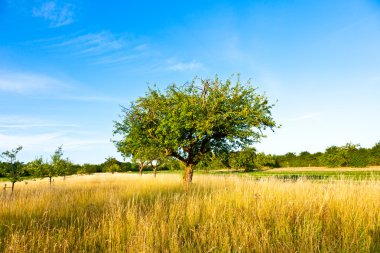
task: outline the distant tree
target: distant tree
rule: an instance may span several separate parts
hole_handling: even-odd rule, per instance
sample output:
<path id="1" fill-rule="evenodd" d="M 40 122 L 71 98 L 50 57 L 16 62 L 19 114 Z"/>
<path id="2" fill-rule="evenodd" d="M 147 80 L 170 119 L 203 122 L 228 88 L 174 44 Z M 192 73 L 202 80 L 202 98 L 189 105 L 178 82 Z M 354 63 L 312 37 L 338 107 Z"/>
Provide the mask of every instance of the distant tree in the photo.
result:
<path id="1" fill-rule="evenodd" d="M 131 162 L 122 162 L 121 165 L 121 171 L 124 172 L 130 171 L 135 169 L 135 164 Z"/>
<path id="2" fill-rule="evenodd" d="M 22 177 L 21 176 L 23 172 L 23 164 L 17 160 L 17 154 L 22 150 L 22 146 L 21 146 L 9 151 L 2 152 L 0 156 L 6 161 L 3 163 L 1 163 L 1 169 L 2 173 L 11 183 L 11 191 L 13 195 L 14 189 L 15 182 L 22 181 Z"/>
<path id="3" fill-rule="evenodd" d="M 97 172 L 101 172 L 102 170 L 102 165 L 98 165 L 86 163 L 79 167 L 77 174 L 92 174 Z"/>
<path id="4" fill-rule="evenodd" d="M 335 146 L 328 147 L 325 152 L 321 157 L 321 161 L 324 166 L 331 167 L 344 167 L 351 166 L 355 167 L 359 166 L 367 166 L 364 164 L 368 164 L 368 158 L 360 158 L 360 154 L 364 154 L 362 151 L 358 152 L 360 145 L 356 144 L 348 143 L 344 146 L 339 147 Z"/>
<path id="5" fill-rule="evenodd" d="M 339 147 L 335 146 L 331 146 L 327 148 L 326 148 L 325 152 L 321 158 L 321 161 L 324 166 L 329 167 L 341 167 L 346 166 L 346 154 L 345 150 Z"/>
<path id="6" fill-rule="evenodd" d="M 132 160 L 133 162 L 138 164 L 139 170 L 139 174 L 141 177 L 144 167 L 145 169 L 148 165 L 152 167 L 154 173 L 154 177 L 156 177 L 157 169 L 164 161 L 166 158 L 162 152 L 161 151 L 161 150 L 153 146 L 130 146 L 128 151 L 131 156 L 132 156 Z"/>
<path id="7" fill-rule="evenodd" d="M 114 172 L 118 172 L 122 170 L 121 169 L 120 163 L 116 158 L 112 157 L 108 157 L 104 163 L 103 164 L 104 171 L 108 172 L 112 172 L 110 173 L 114 174 Z"/>
<path id="8" fill-rule="evenodd" d="M 251 171 L 255 169 L 256 167 L 255 161 L 256 159 L 256 149 L 254 148 L 246 148 L 246 149 L 236 152 L 234 152 L 231 156 L 231 167 L 234 168 L 239 169 L 243 169 L 246 171 Z"/>
<path id="9" fill-rule="evenodd" d="M 138 158 L 134 157 L 133 160 L 134 162 L 138 164 L 139 173 L 140 177 L 141 175 L 142 177 L 143 169 L 149 165 L 149 161 L 147 160 L 142 159 L 144 158 Z"/>
<path id="10" fill-rule="evenodd" d="M 370 164 L 370 151 L 364 148 L 360 148 L 359 146 L 356 148 L 352 149 L 348 151 L 348 158 L 347 166 L 352 167 L 357 167 L 361 168 L 366 167 Z"/>
<path id="11" fill-rule="evenodd" d="M 184 164 L 177 159 L 169 157 L 166 158 L 164 166 L 168 168 L 166 169 L 173 171 L 177 171 L 184 170 Z"/>
<path id="12" fill-rule="evenodd" d="M 286 163 L 286 167 L 294 167 L 296 166 L 296 162 L 297 158 L 296 154 L 292 152 L 287 152 L 289 153 L 286 153 L 284 158 L 285 158 Z"/>
<path id="13" fill-rule="evenodd" d="M 65 169 L 64 170 L 63 178 L 64 180 L 66 176 L 76 174 L 77 170 L 77 168 L 73 162 L 67 157 L 67 158 L 63 160 L 63 165 Z"/>
<path id="14" fill-rule="evenodd" d="M 38 158 L 30 165 L 34 167 L 34 175 L 38 177 L 45 178 L 46 176 L 49 180 L 49 185 L 51 189 L 53 178 L 53 177 L 62 176 L 66 176 L 69 172 L 69 167 L 73 166 L 71 162 L 69 162 L 67 158 L 65 161 L 62 157 L 63 155 L 62 146 L 59 146 L 54 152 L 51 156 L 51 161 L 49 164 L 46 160 L 44 163 L 42 157 Z"/>
<path id="15" fill-rule="evenodd" d="M 111 165 L 107 168 L 109 173 L 110 171 L 113 175 L 116 171 L 117 172 L 121 171 L 121 168 L 119 164 L 116 163 Z"/>
<path id="16" fill-rule="evenodd" d="M 380 164 L 380 142 L 377 142 L 370 150 L 370 164 L 374 166 L 379 166 Z"/>
<path id="17" fill-rule="evenodd" d="M 59 175 L 62 176 L 63 176 L 64 181 L 66 178 L 66 176 L 71 175 L 76 173 L 74 164 L 68 159 L 70 158 L 66 158 L 61 160 L 61 165 L 62 167 L 60 171 L 59 170 Z"/>
<path id="18" fill-rule="evenodd" d="M 255 88 L 248 83 L 243 85 L 238 77 L 234 85 L 230 78 L 224 83 L 217 77 L 213 79 L 197 79 L 182 86 L 172 85 L 163 92 L 157 89 L 149 89 L 145 96 L 140 98 L 129 106 L 121 108 L 124 114 L 120 122 L 116 122 L 114 134 L 122 135 L 122 140 L 116 142 L 117 149 L 125 156 L 133 155 L 132 151 L 138 147 L 151 147 L 159 149 L 166 156 L 175 158 L 182 162 L 185 168 L 184 175 L 184 182 L 191 183 L 195 166 L 204 159 L 206 154 L 212 152 L 216 154 L 221 150 L 228 151 L 247 148 L 262 138 L 264 129 L 274 129 L 276 124 L 271 116 L 272 105 L 265 96 L 257 93 Z"/>
<path id="19" fill-rule="evenodd" d="M 32 161 L 28 162 L 25 167 L 26 167 L 26 169 L 30 171 L 31 175 L 35 177 L 44 177 L 44 172 L 43 174 L 44 169 L 44 165 L 45 167 L 47 163 L 44 163 L 43 158 L 41 157 L 37 157 L 39 158 L 36 158 Z"/>
<path id="20" fill-rule="evenodd" d="M 152 168 L 153 169 L 154 177 L 156 177 L 157 171 L 158 168 L 164 163 L 165 159 L 166 159 L 164 155 L 160 150 L 160 149 L 153 147 L 144 147 L 144 151 L 143 149 L 141 160 L 145 160 Z"/>
<path id="21" fill-rule="evenodd" d="M 275 160 L 273 156 L 271 155 L 267 155 L 263 153 L 257 153 L 255 159 L 255 168 L 259 169 L 266 168 L 272 168 L 276 167 Z"/>
<path id="22" fill-rule="evenodd" d="M 230 159 L 231 161 L 230 155 L 224 153 L 222 154 L 216 154 L 210 153 L 205 155 L 204 159 L 197 164 L 196 168 L 200 170 L 220 169 L 224 169 L 225 168 L 229 169 L 231 168 L 230 163 Z"/>
<path id="23" fill-rule="evenodd" d="M 302 151 L 304 152 L 300 152 L 300 153 L 297 160 L 297 167 L 310 167 L 312 163 L 312 155 L 307 151 Z"/>
<path id="24" fill-rule="evenodd" d="M 63 158 L 63 154 L 62 145 L 55 150 L 55 151 L 51 157 L 51 164 L 52 165 L 48 166 L 48 176 L 50 185 L 51 187 L 52 179 L 53 177 L 60 176 L 66 176 L 68 170 L 67 165 L 67 164 Z"/>
<path id="25" fill-rule="evenodd" d="M 320 158 L 322 157 L 324 153 L 320 152 L 315 152 L 317 153 L 312 154 L 311 161 L 312 161 L 311 165 L 317 167 L 324 166 L 321 162 L 322 159 Z"/>

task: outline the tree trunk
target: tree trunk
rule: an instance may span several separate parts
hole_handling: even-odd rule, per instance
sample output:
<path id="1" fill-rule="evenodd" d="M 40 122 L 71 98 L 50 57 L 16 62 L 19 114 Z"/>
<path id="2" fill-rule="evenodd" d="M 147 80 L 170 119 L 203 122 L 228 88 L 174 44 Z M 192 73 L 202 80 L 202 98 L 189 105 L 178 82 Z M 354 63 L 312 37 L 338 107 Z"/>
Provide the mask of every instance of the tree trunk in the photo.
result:
<path id="1" fill-rule="evenodd" d="M 49 184 L 51 190 L 52 182 L 52 177 L 49 177 Z"/>
<path id="2" fill-rule="evenodd" d="M 11 191 L 12 196 L 13 195 L 15 182 L 12 182 Z"/>
<path id="3" fill-rule="evenodd" d="M 142 176 L 143 166 L 141 165 L 139 165 L 139 175 Z"/>
<path id="4" fill-rule="evenodd" d="M 184 182 L 188 184 L 192 183 L 193 173 L 193 165 L 189 164 L 191 165 L 186 165 L 185 169 L 184 178 Z"/>
<path id="5" fill-rule="evenodd" d="M 156 178 L 157 170 L 157 168 L 153 168 L 154 176 L 154 178 Z"/>

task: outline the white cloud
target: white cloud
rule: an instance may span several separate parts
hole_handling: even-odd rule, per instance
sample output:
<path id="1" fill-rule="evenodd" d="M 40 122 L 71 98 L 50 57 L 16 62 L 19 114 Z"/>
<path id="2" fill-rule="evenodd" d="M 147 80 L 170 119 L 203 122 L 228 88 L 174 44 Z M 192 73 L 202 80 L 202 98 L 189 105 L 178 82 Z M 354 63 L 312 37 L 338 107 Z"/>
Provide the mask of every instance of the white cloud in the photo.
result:
<path id="1" fill-rule="evenodd" d="M 17 72 L 1 71 L 0 69 L 0 91 L 12 92 L 17 93 L 34 93 L 50 91 L 55 89 L 66 85 L 62 82 L 49 76 L 39 74 L 31 73 Z"/>
<path id="2" fill-rule="evenodd" d="M 71 24 L 73 21 L 74 13 L 73 11 L 74 7 L 72 4 L 66 3 L 62 5 L 58 5 L 56 1 L 46 1 L 48 2 L 44 2 L 41 6 L 33 8 L 33 15 L 36 17 L 41 17 L 48 21 L 50 21 L 50 25 L 53 27 L 59 27 Z"/>
<path id="3" fill-rule="evenodd" d="M 195 70 L 203 68 L 203 65 L 200 63 L 195 61 L 187 62 L 183 62 L 172 60 L 170 60 L 168 61 L 169 65 L 167 68 L 168 70 L 175 71 L 180 71 Z"/>

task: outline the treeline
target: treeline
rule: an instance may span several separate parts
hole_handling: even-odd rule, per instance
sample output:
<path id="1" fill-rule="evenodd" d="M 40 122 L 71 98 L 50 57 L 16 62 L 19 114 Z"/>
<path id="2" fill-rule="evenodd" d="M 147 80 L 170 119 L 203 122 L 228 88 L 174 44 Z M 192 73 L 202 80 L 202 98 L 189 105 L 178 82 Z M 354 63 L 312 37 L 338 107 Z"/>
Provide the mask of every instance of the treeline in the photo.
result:
<path id="1" fill-rule="evenodd" d="M 77 174 L 87 174 L 111 172 L 111 173 L 118 172 L 139 172 L 139 164 L 131 162 L 122 162 L 113 157 L 108 157 L 103 163 L 97 164 L 91 164 L 87 163 L 81 164 L 76 164 L 69 160 L 69 158 L 62 158 L 62 150 L 58 149 L 50 159 L 45 160 L 41 157 L 35 159 L 35 160 L 25 163 L 17 161 L 0 161 L 0 177 L 6 177 L 14 175 L 18 175 L 21 177 L 31 177 L 42 178 L 47 177 L 47 178 L 59 176 L 65 176 Z M 172 166 L 167 165 L 162 167 L 161 170 L 176 169 L 176 165 Z M 153 171 L 151 167 L 148 166 L 143 169 L 146 171 Z"/>
<path id="2" fill-rule="evenodd" d="M 70 158 L 64 158 L 63 153 L 62 146 L 58 147 L 50 157 L 50 159 L 45 159 L 39 157 L 32 161 L 26 163 L 20 162 L 17 158 L 18 153 L 22 150 L 22 145 L 12 150 L 5 151 L 0 154 L 0 177 L 5 178 L 12 183 L 10 187 L 13 194 L 13 192 L 15 183 L 22 181 L 26 178 L 49 178 L 50 187 L 55 177 L 61 176 L 65 178 L 67 176 L 77 174 L 88 174 L 104 172 L 112 172 L 110 173 L 118 172 L 139 171 L 139 164 L 128 162 L 121 162 L 116 159 L 117 158 L 109 157 L 101 164 L 75 164 L 68 159 Z M 152 170 L 150 166 L 146 166 L 145 170 Z M 166 169 L 169 167 L 162 166 L 161 170 Z"/>
<path id="3" fill-rule="evenodd" d="M 217 154 L 210 153 L 202 162 L 197 165 L 196 169 L 200 170 L 229 169 L 238 169 L 248 171 L 252 171 L 267 168 L 296 167 L 357 167 L 380 166 L 380 141 L 371 148 L 364 148 L 359 145 L 349 143 L 343 146 L 332 146 L 327 148 L 324 152 L 310 153 L 306 151 L 298 153 L 288 153 L 284 155 L 275 155 L 260 153 L 254 148 L 249 148 L 244 150 L 232 152 L 221 152 Z M 61 145 L 46 161 L 41 157 L 27 163 L 23 163 L 17 160 L 17 154 L 22 150 L 21 146 L 15 149 L 1 153 L 0 170 L 0 177 L 6 177 L 12 184 L 12 190 L 15 183 L 27 177 L 44 178 L 49 178 L 50 185 L 54 177 L 78 174 L 88 174 L 106 172 L 127 172 L 132 171 L 142 173 L 142 168 L 145 171 L 155 171 L 157 168 L 152 167 L 152 162 L 142 162 L 142 160 L 131 162 L 122 162 L 112 157 L 108 157 L 102 164 L 75 164 L 67 158 L 63 158 L 63 151 Z M 159 170 L 182 170 L 184 165 L 177 160 L 172 158 L 160 161 L 159 166 Z"/>
<path id="4" fill-rule="evenodd" d="M 243 169 L 247 171 L 251 171 L 259 169 L 268 168 L 295 167 L 357 167 L 380 166 L 380 141 L 371 148 L 364 148 L 357 144 L 348 143 L 343 146 L 332 146 L 327 148 L 324 152 L 310 153 L 305 151 L 298 154 L 290 152 L 284 155 L 274 155 L 259 153 L 253 148 L 240 151 L 216 155 L 212 155 L 199 167 L 202 169 L 229 168 L 238 169 Z"/>

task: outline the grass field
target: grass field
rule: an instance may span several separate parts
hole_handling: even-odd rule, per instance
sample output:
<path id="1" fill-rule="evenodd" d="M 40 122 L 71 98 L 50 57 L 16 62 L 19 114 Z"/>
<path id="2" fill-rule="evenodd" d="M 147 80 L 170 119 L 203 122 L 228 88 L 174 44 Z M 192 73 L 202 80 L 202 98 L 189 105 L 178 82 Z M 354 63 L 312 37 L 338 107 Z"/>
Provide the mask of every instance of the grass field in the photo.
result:
<path id="1" fill-rule="evenodd" d="M 260 171 L 247 172 L 235 170 L 218 170 L 206 172 L 203 173 L 210 174 L 219 174 L 224 175 L 233 174 L 241 176 L 246 176 L 258 178 L 268 177 L 280 179 L 291 180 L 297 180 L 301 178 L 313 180 L 339 180 L 343 179 L 362 180 L 369 180 L 380 179 L 380 167 L 356 168 L 336 168 L 314 167 L 303 167 L 299 168 L 279 168 Z"/>
<path id="2" fill-rule="evenodd" d="M 140 177 L 135 174 L 100 174 L 88 176 L 71 176 L 64 181 L 60 178 L 56 179 L 53 188 L 49 189 L 47 180 L 31 181 L 27 184 L 21 183 L 16 184 L 16 193 L 12 198 L 8 195 L 2 197 L 0 208 L 0 252 L 7 252 L 380 252 L 380 180 L 373 179 L 364 181 L 354 180 L 333 180 L 315 181 L 302 178 L 295 180 L 281 180 L 270 177 L 261 179 L 228 175 L 195 175 L 193 184 L 189 187 L 184 186 L 179 174 L 158 174 L 157 180 L 151 174 Z"/>

